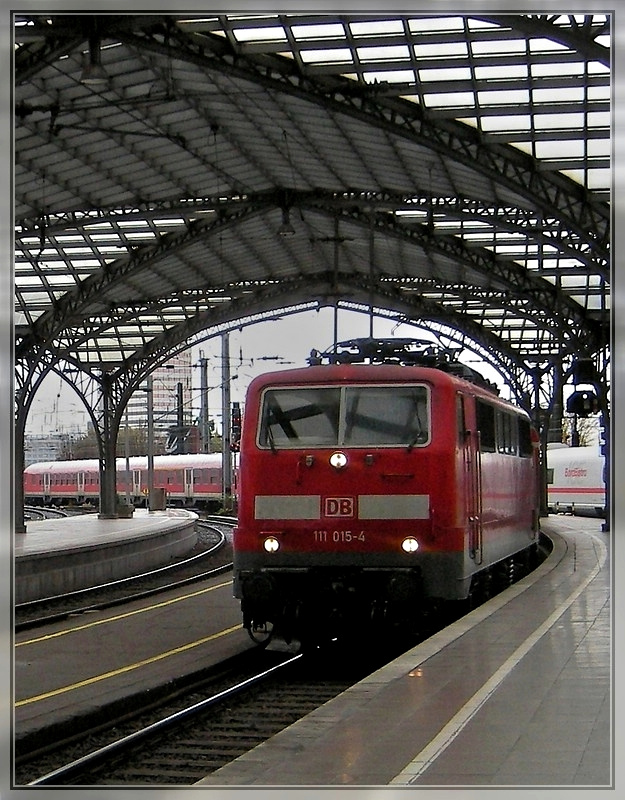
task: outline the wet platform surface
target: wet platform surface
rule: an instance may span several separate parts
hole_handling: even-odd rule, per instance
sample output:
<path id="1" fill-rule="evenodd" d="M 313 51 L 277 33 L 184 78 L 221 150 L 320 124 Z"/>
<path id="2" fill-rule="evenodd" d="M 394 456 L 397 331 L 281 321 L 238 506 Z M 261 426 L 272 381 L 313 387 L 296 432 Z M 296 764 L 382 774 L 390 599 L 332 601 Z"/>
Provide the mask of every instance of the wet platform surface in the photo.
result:
<path id="1" fill-rule="evenodd" d="M 603 532 L 600 519 L 554 516 L 543 521 L 542 529 L 554 542 L 553 552 L 536 572 L 258 747 L 208 776 L 198 786 L 239 786 L 544 787 L 610 787 L 613 779 L 611 723 L 612 715 L 610 577 L 610 534 Z"/>
<path id="2" fill-rule="evenodd" d="M 170 509 L 152 512 L 142 509 L 135 509 L 132 518 L 100 518 L 96 513 L 40 520 L 31 520 L 26 523 L 27 533 L 15 535 L 14 554 L 17 559 L 27 556 L 41 555 L 88 547 L 94 547 L 114 541 L 126 542 L 133 539 L 139 539 L 158 531 L 180 527 L 181 522 L 195 521 L 198 515 L 181 509 Z"/>

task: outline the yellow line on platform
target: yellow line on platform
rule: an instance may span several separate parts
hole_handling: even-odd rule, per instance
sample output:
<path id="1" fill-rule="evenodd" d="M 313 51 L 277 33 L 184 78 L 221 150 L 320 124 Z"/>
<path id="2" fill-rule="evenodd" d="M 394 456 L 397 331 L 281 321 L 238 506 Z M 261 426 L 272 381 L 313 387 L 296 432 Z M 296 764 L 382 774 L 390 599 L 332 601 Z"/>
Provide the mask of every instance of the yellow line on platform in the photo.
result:
<path id="1" fill-rule="evenodd" d="M 74 633 L 88 629 L 92 627 L 122 620 L 141 613 L 168 606 L 178 602 L 192 598 L 231 585 L 231 580 L 223 583 L 162 602 L 158 603 L 139 609 L 103 619 L 95 620 L 85 624 L 35 638 L 15 643 L 15 648 L 51 640 L 65 635 Z"/>
<path id="2" fill-rule="evenodd" d="M 174 655 L 185 652 L 208 642 L 240 630 L 242 625 L 237 625 L 198 640 L 132 664 L 127 665 L 112 671 L 83 680 L 71 685 L 63 687 L 32 697 L 15 702 L 16 708 L 40 701 L 90 685 L 149 665 Z"/>

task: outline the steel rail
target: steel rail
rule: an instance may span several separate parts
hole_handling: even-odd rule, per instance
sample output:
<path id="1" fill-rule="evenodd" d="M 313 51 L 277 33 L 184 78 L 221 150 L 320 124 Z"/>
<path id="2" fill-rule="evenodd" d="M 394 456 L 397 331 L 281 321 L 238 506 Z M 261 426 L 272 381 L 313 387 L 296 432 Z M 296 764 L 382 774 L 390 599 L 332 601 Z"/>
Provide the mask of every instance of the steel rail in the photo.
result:
<path id="1" fill-rule="evenodd" d="M 42 776 L 26 785 L 31 786 L 63 784 L 81 774 L 104 764 L 107 760 L 116 758 L 149 740 L 154 736 L 172 729 L 183 722 L 203 713 L 210 708 L 243 692 L 255 685 L 271 677 L 303 658 L 303 652 L 286 659 L 278 664 L 192 705 L 102 747 Z"/>

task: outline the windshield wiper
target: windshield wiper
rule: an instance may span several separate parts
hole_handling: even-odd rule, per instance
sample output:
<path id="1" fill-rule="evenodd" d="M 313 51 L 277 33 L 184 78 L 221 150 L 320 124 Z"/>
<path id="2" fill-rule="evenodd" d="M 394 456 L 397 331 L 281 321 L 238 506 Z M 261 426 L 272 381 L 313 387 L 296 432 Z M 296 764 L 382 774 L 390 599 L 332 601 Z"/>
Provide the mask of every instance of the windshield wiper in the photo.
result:
<path id="1" fill-rule="evenodd" d="M 424 434 L 423 426 L 420 415 L 420 407 L 419 402 L 417 398 L 413 398 L 413 403 L 415 415 L 417 426 L 417 432 L 409 443 L 407 447 L 407 451 L 411 452 L 415 445 Z"/>
<path id="2" fill-rule="evenodd" d="M 422 436 L 422 431 L 419 431 L 413 438 L 409 443 L 407 446 L 407 451 L 410 453 L 418 441 Z"/>
<path id="3" fill-rule="evenodd" d="M 274 454 L 277 453 L 277 449 L 275 443 L 272 428 L 268 424 L 267 429 L 266 441 L 268 442 L 271 449 Z"/>

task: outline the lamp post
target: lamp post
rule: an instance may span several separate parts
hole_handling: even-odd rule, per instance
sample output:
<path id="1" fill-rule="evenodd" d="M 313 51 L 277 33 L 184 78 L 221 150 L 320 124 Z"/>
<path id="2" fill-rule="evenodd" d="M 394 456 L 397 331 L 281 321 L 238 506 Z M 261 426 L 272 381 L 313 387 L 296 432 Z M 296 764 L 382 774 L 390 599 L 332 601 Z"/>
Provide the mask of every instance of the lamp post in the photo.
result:
<path id="1" fill-rule="evenodd" d="M 201 452 L 206 453 L 211 453 L 209 421 L 208 410 L 208 386 L 207 367 L 208 361 L 201 350 L 199 362 L 201 373 L 200 371 L 201 392 L 200 399 L 201 403 L 200 410 L 200 430 Z"/>

